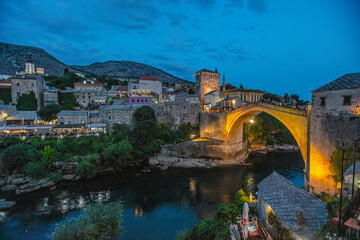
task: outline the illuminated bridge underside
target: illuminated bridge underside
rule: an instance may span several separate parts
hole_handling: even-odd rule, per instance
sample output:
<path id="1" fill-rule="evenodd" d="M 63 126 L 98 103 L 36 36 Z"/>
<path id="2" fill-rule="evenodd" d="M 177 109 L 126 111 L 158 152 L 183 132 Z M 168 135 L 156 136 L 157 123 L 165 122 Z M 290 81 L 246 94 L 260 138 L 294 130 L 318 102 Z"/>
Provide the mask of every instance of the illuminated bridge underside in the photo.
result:
<path id="1" fill-rule="evenodd" d="M 291 132 L 299 147 L 305 164 L 305 186 L 312 185 L 312 180 L 315 180 L 314 184 L 320 189 L 312 189 L 317 192 L 323 191 L 329 187 L 321 185 L 326 185 L 333 184 L 332 180 L 328 178 L 328 174 L 323 175 L 322 179 L 319 179 L 319 168 L 324 173 L 328 173 L 327 164 L 318 162 L 316 167 L 315 165 L 310 163 L 309 125 L 309 119 L 308 112 L 260 102 L 258 103 L 252 103 L 227 113 L 210 113 L 206 116 L 205 112 L 201 118 L 200 129 L 201 137 L 213 138 L 223 140 L 225 144 L 232 145 L 242 143 L 243 139 L 242 133 L 243 129 L 243 123 L 247 121 L 252 116 L 260 112 L 265 112 L 271 115 L 283 123 L 288 129 Z M 310 167 L 315 169 L 314 173 L 312 174 Z M 311 176 L 315 174 L 313 179 Z"/>

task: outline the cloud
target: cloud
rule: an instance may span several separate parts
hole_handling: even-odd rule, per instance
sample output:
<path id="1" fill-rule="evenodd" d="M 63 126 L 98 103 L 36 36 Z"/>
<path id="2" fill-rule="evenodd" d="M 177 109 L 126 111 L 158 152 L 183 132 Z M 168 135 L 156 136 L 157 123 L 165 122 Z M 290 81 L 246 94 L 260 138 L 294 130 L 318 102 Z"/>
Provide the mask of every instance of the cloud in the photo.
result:
<path id="1" fill-rule="evenodd" d="M 253 11 L 257 13 L 258 14 L 262 14 L 266 12 L 267 12 L 267 8 L 268 8 L 267 4 L 265 0 L 248 0 L 247 7 L 248 9 Z"/>
<path id="2" fill-rule="evenodd" d="M 181 24 L 186 21 L 187 21 L 188 18 L 187 15 L 186 15 L 182 13 L 172 13 L 168 15 L 168 16 L 170 20 L 170 25 L 176 27 L 185 27 Z"/>
<path id="3" fill-rule="evenodd" d="M 240 47 L 235 44 L 238 44 L 234 42 L 230 42 L 221 46 L 220 48 L 206 48 L 205 47 L 204 52 L 209 52 L 207 56 L 208 57 L 214 59 L 218 61 L 229 61 L 227 60 L 234 61 L 242 61 L 249 60 L 250 56 L 248 52 L 246 51 L 244 47 Z"/>

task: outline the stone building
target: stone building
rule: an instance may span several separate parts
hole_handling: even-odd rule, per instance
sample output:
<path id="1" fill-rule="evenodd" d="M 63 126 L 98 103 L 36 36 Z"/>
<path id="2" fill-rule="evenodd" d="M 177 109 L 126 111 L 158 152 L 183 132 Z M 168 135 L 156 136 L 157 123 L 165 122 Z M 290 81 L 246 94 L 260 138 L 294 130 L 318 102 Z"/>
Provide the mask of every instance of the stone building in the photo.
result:
<path id="1" fill-rule="evenodd" d="M 294 239 L 316 239 L 315 236 L 317 232 L 327 220 L 327 213 L 326 204 L 306 191 L 296 186 L 291 182 L 280 175 L 276 172 L 274 172 L 258 183 L 258 204 L 257 202 L 258 216 L 260 221 L 267 229 L 274 238 L 275 233 L 274 229 L 269 218 L 269 214 L 272 213 L 279 219 L 279 223 L 283 228 L 288 229 Z"/>
<path id="2" fill-rule="evenodd" d="M 61 90 L 61 93 L 72 93 L 75 95 L 77 103 L 83 108 L 87 108 L 90 105 L 102 105 L 107 103 L 108 99 L 108 94 L 106 91 L 96 90 Z"/>
<path id="3" fill-rule="evenodd" d="M 207 69 L 203 69 L 195 73 L 195 91 L 198 96 L 199 96 L 201 105 L 200 104 L 202 112 L 204 109 L 204 95 L 212 91 L 216 90 L 220 90 L 220 74 Z"/>
<path id="4" fill-rule="evenodd" d="M 58 104 L 58 97 L 59 89 L 53 88 L 48 88 L 50 89 L 45 89 L 43 93 L 43 105 L 45 106 L 47 104 Z"/>
<path id="5" fill-rule="evenodd" d="M 110 127 L 115 124 L 131 124 L 132 116 L 136 108 L 140 107 L 140 105 L 105 105 L 99 107 L 99 116 L 102 123 L 107 123 Z"/>
<path id="6" fill-rule="evenodd" d="M 190 123 L 194 127 L 198 127 L 200 119 L 200 103 L 180 103 L 173 102 L 169 103 L 157 104 L 153 104 L 150 106 L 154 108 L 157 121 L 173 129 L 177 129 L 181 124 L 186 123 Z"/>
<path id="7" fill-rule="evenodd" d="M 17 104 L 17 99 L 23 94 L 33 91 L 38 102 L 38 109 L 40 109 L 43 103 L 43 89 L 44 91 L 46 85 L 44 77 L 41 75 L 19 75 L 11 78 L 11 90 L 12 102 L 13 104 Z"/>
<path id="8" fill-rule="evenodd" d="M 198 95 L 195 94 L 181 93 L 175 96 L 175 102 L 199 102 L 199 99 Z"/>
<path id="9" fill-rule="evenodd" d="M 229 97 L 238 97 L 241 101 L 248 102 L 258 102 L 262 100 L 263 98 L 264 91 L 263 91 L 256 89 L 252 89 L 234 88 L 236 89 L 231 89 L 222 91 L 221 93 Z"/>
<path id="10" fill-rule="evenodd" d="M 322 189 L 324 191 L 335 194 L 336 190 L 330 169 L 330 162 L 332 153 L 344 144 L 344 148 L 353 148 L 355 142 L 360 136 L 360 73 L 351 73 L 342 76 L 329 83 L 322 86 L 312 91 L 312 99 L 310 115 L 310 169 L 312 177 L 310 185 L 320 190 L 322 186 L 328 186 L 328 189 Z M 325 178 L 322 176 L 329 176 Z"/>
<path id="11" fill-rule="evenodd" d="M 65 110 L 61 110 L 57 115 L 57 124 L 60 125 L 84 125 L 84 126 L 89 123 L 88 118 L 88 112 L 86 111 L 79 111 Z"/>
<path id="12" fill-rule="evenodd" d="M 13 105 L 0 105 L 0 124 L 5 121 L 6 118 L 10 115 L 16 111 L 16 107 Z"/>
<path id="13" fill-rule="evenodd" d="M 6 119 L 6 125 L 28 125 L 32 126 L 33 125 L 43 124 L 44 123 L 39 116 L 38 116 L 36 111 L 15 111 L 8 115 L 8 116 Z"/>
<path id="14" fill-rule="evenodd" d="M 74 84 L 74 89 L 77 90 L 105 90 L 104 88 L 104 84 L 96 80 L 86 79 L 84 80 L 79 81 L 75 83 Z"/>

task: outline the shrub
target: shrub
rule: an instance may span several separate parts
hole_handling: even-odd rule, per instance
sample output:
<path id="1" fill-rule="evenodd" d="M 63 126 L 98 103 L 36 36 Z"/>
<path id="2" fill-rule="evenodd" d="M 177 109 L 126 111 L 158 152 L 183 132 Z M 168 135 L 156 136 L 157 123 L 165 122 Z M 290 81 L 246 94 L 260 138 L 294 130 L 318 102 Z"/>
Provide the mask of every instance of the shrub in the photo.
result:
<path id="1" fill-rule="evenodd" d="M 19 137 L 11 136 L 7 136 L 5 137 L 0 139 L 0 149 L 5 149 L 13 145 L 14 145 L 18 144 L 22 142 L 20 138 Z"/>
<path id="2" fill-rule="evenodd" d="M 52 147 L 47 145 L 47 147 L 46 145 L 42 151 L 41 150 L 42 161 L 45 162 L 49 167 L 54 160 L 55 156 L 55 151 Z"/>
<path id="3" fill-rule="evenodd" d="M 76 171 L 78 175 L 85 177 L 90 178 L 94 177 L 97 173 L 97 169 L 100 164 L 99 156 L 96 154 L 91 154 L 93 155 L 89 155 L 82 158 L 77 167 Z"/>
<path id="4" fill-rule="evenodd" d="M 22 171 L 28 162 L 37 160 L 41 157 L 40 156 L 39 152 L 33 146 L 25 144 L 18 144 L 11 146 L 4 150 L 2 154 L 2 160 L 3 166 L 5 170 L 10 171 L 17 170 Z"/>
<path id="5" fill-rule="evenodd" d="M 40 161 L 36 161 L 34 162 L 30 162 L 27 167 L 26 170 L 26 174 L 33 178 L 40 178 L 45 177 L 49 174 L 48 165 L 46 162 Z"/>
<path id="6" fill-rule="evenodd" d="M 95 240 L 116 239 L 120 239 L 123 232 L 123 227 L 121 226 L 122 220 L 122 210 L 123 208 L 121 202 L 114 202 L 116 203 L 103 204 L 99 203 L 89 207 L 89 209 L 83 213 L 77 218 L 66 220 L 56 227 L 55 231 L 51 234 L 51 239 L 56 240 L 74 239 L 81 240 Z"/>
<path id="7" fill-rule="evenodd" d="M 126 139 L 127 140 L 123 140 L 118 143 L 112 144 L 106 147 L 103 152 L 102 155 L 103 159 L 105 160 L 108 165 L 116 167 L 120 166 L 124 166 L 128 163 L 129 163 L 132 158 L 132 153 L 133 149 L 132 146 L 128 140 Z"/>

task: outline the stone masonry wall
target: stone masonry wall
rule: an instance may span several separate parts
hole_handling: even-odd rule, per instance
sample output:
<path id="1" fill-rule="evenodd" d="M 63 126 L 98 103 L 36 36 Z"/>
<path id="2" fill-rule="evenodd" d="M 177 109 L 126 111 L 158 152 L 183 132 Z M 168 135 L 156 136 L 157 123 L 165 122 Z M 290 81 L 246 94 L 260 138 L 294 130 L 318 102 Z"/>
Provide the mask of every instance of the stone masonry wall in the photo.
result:
<path id="1" fill-rule="evenodd" d="M 319 92 L 313 93 L 312 105 L 310 121 L 310 186 L 314 187 L 316 192 L 325 191 L 335 194 L 337 191 L 335 187 L 330 168 L 331 155 L 336 149 L 344 144 L 345 148 L 353 148 L 354 141 L 360 137 L 360 93 L 359 89 L 345 89 L 341 90 L 324 92 Z M 343 105 L 343 96 L 351 96 L 351 105 Z M 325 97 L 325 106 L 321 106 L 321 97 Z"/>

